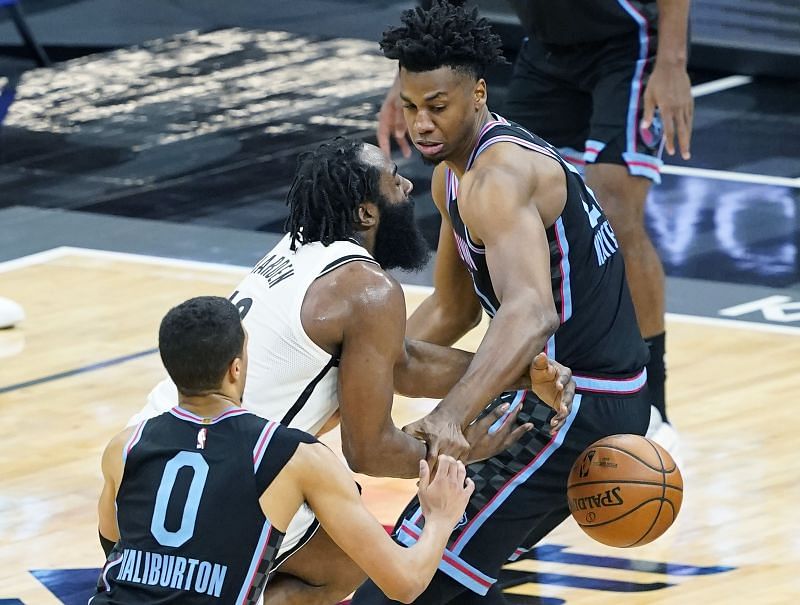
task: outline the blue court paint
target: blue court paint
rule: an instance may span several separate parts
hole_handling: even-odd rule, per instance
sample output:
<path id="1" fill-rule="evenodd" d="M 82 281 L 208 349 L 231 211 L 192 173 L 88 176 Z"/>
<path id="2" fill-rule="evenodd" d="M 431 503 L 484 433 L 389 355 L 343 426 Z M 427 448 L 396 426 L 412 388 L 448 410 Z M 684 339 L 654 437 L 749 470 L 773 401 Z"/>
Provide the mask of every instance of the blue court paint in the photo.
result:
<path id="1" fill-rule="evenodd" d="M 504 589 L 518 586 L 529 583 L 542 585 L 544 584 L 609 592 L 624 593 L 633 593 L 657 591 L 674 585 L 666 582 L 651 582 L 643 583 L 624 581 L 551 573 L 544 573 L 503 570 L 498 581 L 499 585 Z"/>
<path id="2" fill-rule="evenodd" d="M 2 125 L 4 119 L 10 107 L 14 100 L 16 91 L 13 86 L 8 86 L 1 91 L 0 92 L 0 125 Z M 0 0 L 0 6 L 2 6 L 2 0 Z"/>
<path id="3" fill-rule="evenodd" d="M 707 566 L 707 567 L 633 559 L 617 557 L 607 557 L 563 552 L 568 546 L 555 544 L 548 544 L 534 549 L 528 553 L 521 556 L 520 559 L 528 559 L 605 568 L 609 568 L 679 576 L 696 576 L 716 574 L 734 570 L 736 567 L 722 566 Z"/>
<path id="4" fill-rule="evenodd" d="M 88 569 L 31 570 L 31 574 L 40 582 L 57 598 L 65 605 L 85 605 L 95 592 L 95 588 L 101 569 L 96 568 Z M 101 552 L 99 558 L 103 556 Z"/>
<path id="5" fill-rule="evenodd" d="M 0 605 L 25 605 L 23 602 L 18 599 L 0 599 Z"/>
<path id="6" fill-rule="evenodd" d="M 0 388 L 0 394 L 66 378 L 80 374 L 90 372 L 120 364 L 158 352 L 157 348 L 147 350 L 89 365 L 58 373 L 32 380 L 1 387 Z"/>

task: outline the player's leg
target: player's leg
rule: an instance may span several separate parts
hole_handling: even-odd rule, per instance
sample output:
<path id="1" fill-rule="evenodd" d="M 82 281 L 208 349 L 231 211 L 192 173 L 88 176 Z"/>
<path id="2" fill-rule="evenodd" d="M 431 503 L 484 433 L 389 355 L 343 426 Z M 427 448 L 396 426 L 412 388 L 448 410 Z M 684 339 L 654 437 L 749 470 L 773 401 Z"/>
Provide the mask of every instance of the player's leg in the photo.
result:
<path id="1" fill-rule="evenodd" d="M 640 330 L 650 349 L 650 361 L 647 367 L 651 402 L 658 410 L 663 420 L 667 419 L 665 399 L 665 378 L 664 269 L 657 252 L 645 228 L 644 217 L 645 205 L 651 185 L 660 181 L 662 138 L 661 126 L 658 118 L 647 131 L 641 131 L 639 127 L 643 111 L 641 97 L 654 60 L 655 38 L 644 33 L 641 37 L 637 35 L 608 41 L 595 59 L 593 74 L 586 82 L 593 85 L 593 109 L 589 136 L 584 156 L 586 181 L 597 197 L 614 230 L 625 261 L 627 281 L 635 307 Z"/>
<path id="2" fill-rule="evenodd" d="M 275 570 L 271 576 L 264 595 L 264 605 L 332 605 L 344 599 L 363 582 L 366 576 L 360 568 L 341 550 L 318 524 L 309 511 L 304 508 L 297 514 L 301 517 L 292 520 L 285 539 L 286 548 L 282 548 L 278 557 Z"/>

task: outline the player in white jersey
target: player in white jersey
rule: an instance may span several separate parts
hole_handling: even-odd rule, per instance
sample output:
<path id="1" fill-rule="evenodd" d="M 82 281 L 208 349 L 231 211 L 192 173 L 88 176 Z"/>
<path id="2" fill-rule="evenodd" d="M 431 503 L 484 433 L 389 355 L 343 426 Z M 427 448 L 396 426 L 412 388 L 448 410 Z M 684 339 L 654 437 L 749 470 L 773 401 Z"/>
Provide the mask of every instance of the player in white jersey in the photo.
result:
<path id="1" fill-rule="evenodd" d="M 390 414 L 394 391 L 417 397 L 444 397 L 469 365 L 473 354 L 455 349 L 405 340 L 405 299 L 399 283 L 384 270 L 392 268 L 417 269 L 424 265 L 430 252 L 414 221 L 411 185 L 376 147 L 340 138 L 302 156 L 287 200 L 290 206 L 289 232 L 246 276 L 231 295 L 250 337 L 248 342 L 249 370 L 243 401 L 245 409 L 317 435 L 341 420 L 342 447 L 352 470 L 378 476 L 417 477 L 420 459 L 426 457 L 427 445 L 394 426 Z M 276 563 L 278 571 L 265 598 L 267 603 L 335 603 L 354 589 L 364 575 L 322 531 L 317 532 L 314 517 L 306 507 L 290 524 Z M 536 393 L 559 410 L 553 428 L 566 418 L 574 387 L 569 370 L 540 356 L 532 374 Z M 489 436 L 487 428 L 505 411 L 500 408 L 469 430 L 470 461 L 486 458 L 516 440 L 530 425 L 515 426 L 513 414 L 498 432 Z M 131 423 L 172 408 L 177 402 L 177 388 L 167 379 L 151 392 L 147 406 Z"/>

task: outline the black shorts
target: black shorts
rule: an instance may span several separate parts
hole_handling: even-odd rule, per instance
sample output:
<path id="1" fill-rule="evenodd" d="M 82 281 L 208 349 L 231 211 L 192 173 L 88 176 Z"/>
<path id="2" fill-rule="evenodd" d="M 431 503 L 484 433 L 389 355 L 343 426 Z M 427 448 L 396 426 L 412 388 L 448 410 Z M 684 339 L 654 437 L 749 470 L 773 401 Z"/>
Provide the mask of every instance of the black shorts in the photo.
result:
<path id="1" fill-rule="evenodd" d="M 650 406 L 643 388 L 634 394 L 576 394 L 570 416 L 555 437 L 549 434 L 549 420 L 555 412 L 527 391 L 505 394 L 488 406 L 487 411 L 506 401 L 512 401 L 512 409 L 519 403 L 523 406 L 517 422 L 532 422 L 536 428 L 525 435 L 520 441 L 497 457 L 468 466 L 468 474 L 477 485 L 464 516 L 452 534 L 432 584 L 415 603 L 426 604 L 445 603 L 467 589 L 478 594 L 485 594 L 494 583 L 503 564 L 537 543 L 569 515 L 566 493 L 567 479 L 573 463 L 587 447 L 600 438 L 619 433 L 645 434 L 649 422 Z M 404 511 L 395 528 L 393 538 L 408 547 L 416 542 L 425 523 L 416 497 Z M 381 594 L 366 586 L 361 597 L 354 599 L 354 604 L 392 603 L 370 595 Z"/>
<path id="2" fill-rule="evenodd" d="M 544 45 L 532 38 L 525 40 L 516 61 L 503 115 L 537 134 L 559 149 L 563 157 L 579 167 L 589 163 L 608 163 L 626 165 L 630 173 L 660 182 L 661 157 L 663 145 L 663 129 L 658 116 L 645 132 L 638 127 L 643 114 L 643 93 L 655 59 L 657 39 L 654 31 L 643 26 L 638 33 L 601 42 L 569 46 Z"/>

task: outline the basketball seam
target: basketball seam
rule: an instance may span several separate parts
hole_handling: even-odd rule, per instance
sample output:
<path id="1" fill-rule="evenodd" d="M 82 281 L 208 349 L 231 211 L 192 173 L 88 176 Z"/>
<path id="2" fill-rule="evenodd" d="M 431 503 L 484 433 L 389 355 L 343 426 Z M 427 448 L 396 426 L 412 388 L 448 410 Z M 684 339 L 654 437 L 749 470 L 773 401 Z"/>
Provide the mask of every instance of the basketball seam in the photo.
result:
<path id="1" fill-rule="evenodd" d="M 593 447 L 601 448 L 605 448 L 618 451 L 626 454 L 638 461 L 645 466 L 655 471 L 663 473 L 667 472 L 671 474 L 677 469 L 676 465 L 669 469 L 663 469 L 663 461 L 659 454 L 659 458 L 662 466 L 661 470 L 651 465 L 646 461 L 632 453 L 620 447 L 606 444 L 601 444 L 603 445 Z M 649 440 L 645 439 L 649 442 Z"/>
<path id="2" fill-rule="evenodd" d="M 601 484 L 617 484 L 622 485 L 626 484 L 647 485 L 661 486 L 665 484 L 659 482 L 630 480 L 616 481 L 605 479 L 607 480 L 600 480 L 577 483 L 568 485 L 568 490 L 576 487 L 580 487 L 588 485 Z M 683 488 L 668 484 L 665 486 L 682 492 Z"/>
<path id="3" fill-rule="evenodd" d="M 634 546 L 644 540 L 652 530 L 659 519 L 665 499 L 666 489 L 666 473 L 664 469 L 664 463 L 660 453 L 653 443 L 648 440 L 646 440 L 658 457 L 660 462 L 662 477 L 662 494 L 660 501 L 658 512 L 654 517 L 649 527 L 639 540 L 634 542 L 629 546 Z M 673 522 L 674 520 L 674 514 L 673 516 Z"/>

